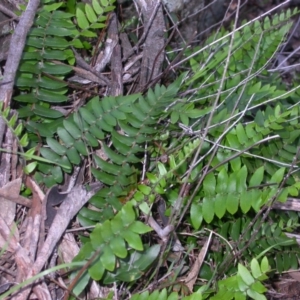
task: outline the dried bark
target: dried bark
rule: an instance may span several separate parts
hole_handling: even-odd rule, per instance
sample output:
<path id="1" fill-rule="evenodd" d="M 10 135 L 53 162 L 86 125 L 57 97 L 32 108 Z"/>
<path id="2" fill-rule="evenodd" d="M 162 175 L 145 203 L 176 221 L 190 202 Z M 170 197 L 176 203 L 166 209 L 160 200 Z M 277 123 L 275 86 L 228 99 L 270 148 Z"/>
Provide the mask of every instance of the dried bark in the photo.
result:
<path id="1" fill-rule="evenodd" d="M 162 7 L 159 0 L 136 0 L 141 10 L 144 20 L 144 31 L 143 36 L 145 36 L 145 41 L 143 47 L 143 57 L 141 66 L 139 86 L 137 91 L 142 91 L 147 85 L 150 81 L 161 74 L 164 57 L 164 52 L 165 42 L 164 35 L 166 30 L 165 25 Z"/>

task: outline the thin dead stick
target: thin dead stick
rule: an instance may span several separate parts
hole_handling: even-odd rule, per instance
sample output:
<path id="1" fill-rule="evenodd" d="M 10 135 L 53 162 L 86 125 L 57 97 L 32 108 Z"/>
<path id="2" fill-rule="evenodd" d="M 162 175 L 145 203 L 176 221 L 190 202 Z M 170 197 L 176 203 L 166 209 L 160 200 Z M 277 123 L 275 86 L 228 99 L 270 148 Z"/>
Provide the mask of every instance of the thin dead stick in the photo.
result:
<path id="1" fill-rule="evenodd" d="M 14 13 L 3 5 L 1 3 L 0 6 L 0 11 L 4 13 L 6 15 L 14 19 L 15 20 L 19 20 L 19 17 Z"/>
<path id="2" fill-rule="evenodd" d="M 285 203 L 279 202 L 274 202 L 271 207 L 271 209 L 284 210 L 292 211 L 296 211 L 300 212 L 300 199 L 294 198 L 287 198 L 287 201 Z"/>
<path id="3" fill-rule="evenodd" d="M 8 200 L 18 204 L 20 204 L 26 207 L 28 207 L 30 208 L 32 204 L 32 201 L 29 199 L 22 196 L 17 196 L 17 197 L 9 195 L 6 194 L 1 191 L 0 192 L 0 197 L 5 198 Z"/>

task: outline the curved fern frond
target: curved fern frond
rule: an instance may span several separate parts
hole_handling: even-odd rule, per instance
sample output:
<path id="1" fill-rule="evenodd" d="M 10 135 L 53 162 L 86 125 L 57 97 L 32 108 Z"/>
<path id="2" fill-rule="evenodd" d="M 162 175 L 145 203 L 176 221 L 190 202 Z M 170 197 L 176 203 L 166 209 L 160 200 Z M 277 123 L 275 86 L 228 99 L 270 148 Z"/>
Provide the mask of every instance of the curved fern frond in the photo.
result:
<path id="1" fill-rule="evenodd" d="M 75 261 L 89 260 L 93 254 L 97 251 L 94 263 L 88 270 L 89 276 L 84 278 L 85 286 L 88 282 L 90 277 L 95 280 L 99 280 L 103 279 L 106 284 L 120 280 L 130 282 L 139 278 L 144 270 L 157 258 L 160 249 L 160 245 L 152 246 L 144 251 L 144 247 L 140 235 L 148 232 L 152 230 L 150 227 L 145 225 L 141 222 L 136 220 L 136 214 L 132 203 L 128 201 L 122 208 L 113 218 L 97 225 L 90 235 L 90 240 L 86 242 L 75 259 Z M 79 288 L 84 289 L 84 283 Z M 130 251 L 130 260 L 127 259 Z M 77 290 L 76 293 L 82 292 Z M 137 252 L 128 249 L 136 250 Z"/>

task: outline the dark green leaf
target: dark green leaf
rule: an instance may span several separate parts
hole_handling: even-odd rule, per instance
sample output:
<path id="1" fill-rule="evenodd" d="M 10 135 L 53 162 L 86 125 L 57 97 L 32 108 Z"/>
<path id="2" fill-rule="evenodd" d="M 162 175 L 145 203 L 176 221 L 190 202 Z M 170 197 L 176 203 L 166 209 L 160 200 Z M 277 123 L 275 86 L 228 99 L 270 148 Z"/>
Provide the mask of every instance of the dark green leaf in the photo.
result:
<path id="1" fill-rule="evenodd" d="M 119 133 L 113 130 L 112 133 L 112 137 L 121 143 L 128 146 L 134 146 L 136 142 L 136 139 L 133 137 L 131 137 L 119 134 Z M 136 147 L 135 145 L 135 149 L 138 149 L 137 145 Z M 140 147 L 140 151 L 143 151 L 142 147 L 141 149 Z"/>
<path id="2" fill-rule="evenodd" d="M 129 201 L 126 205 L 124 205 L 121 211 L 121 218 L 123 222 L 123 226 L 126 227 L 133 223 L 134 222 L 136 218 L 135 213 L 133 209 L 132 205 Z"/>
<path id="3" fill-rule="evenodd" d="M 88 271 L 90 275 L 94 280 L 98 280 L 102 279 L 103 275 L 104 275 L 105 269 L 100 258 L 98 258 L 95 263 L 93 263 L 91 267 L 89 267 Z"/>
<path id="4" fill-rule="evenodd" d="M 71 23 L 69 19 L 75 16 L 71 13 L 66 13 L 65 11 L 57 10 L 55 11 L 54 11 L 52 15 L 53 17 L 53 19 L 57 19 L 61 20 L 62 19 L 66 19 L 72 27 L 74 27 L 73 23 Z"/>
<path id="5" fill-rule="evenodd" d="M 81 9 L 77 7 L 76 12 L 76 16 L 78 24 L 78 26 L 82 29 L 87 29 L 89 27 L 89 23 L 84 13 Z"/>
<path id="6" fill-rule="evenodd" d="M 93 135 L 92 135 L 88 132 L 87 131 L 84 135 L 84 138 L 87 144 L 91 147 L 98 147 L 99 145 L 98 140 L 93 137 Z"/>
<path id="7" fill-rule="evenodd" d="M 130 225 L 129 225 L 128 229 L 136 233 L 141 234 L 142 234 L 152 231 L 152 228 L 139 221 L 136 221 L 134 222 Z"/>
<path id="8" fill-rule="evenodd" d="M 113 115 L 105 113 L 102 117 L 104 122 L 109 126 L 112 126 L 113 127 L 117 125 L 117 123 L 115 117 Z"/>
<path id="9" fill-rule="evenodd" d="M 197 230 L 199 229 L 203 220 L 202 211 L 202 205 L 203 204 L 199 203 L 192 202 L 191 208 L 190 211 L 191 222 L 194 228 Z"/>
<path id="10" fill-rule="evenodd" d="M 236 191 L 240 193 L 244 191 L 247 187 L 246 182 L 248 173 L 247 170 L 246 166 L 244 165 L 237 173 L 237 180 Z"/>
<path id="11" fill-rule="evenodd" d="M 108 131 L 106 132 L 110 132 L 114 129 L 113 128 L 111 125 L 107 124 L 105 120 L 104 121 L 103 117 L 102 115 L 101 119 L 99 119 L 97 124 L 101 130 Z"/>
<path id="12" fill-rule="evenodd" d="M 130 113 L 134 114 L 135 117 L 142 122 L 144 122 L 148 117 L 148 115 L 144 113 L 141 109 L 136 106 L 133 105 L 131 108 L 132 108 L 132 112 Z"/>
<path id="13" fill-rule="evenodd" d="M 42 52 L 40 51 L 35 51 L 33 52 L 24 52 L 22 56 L 22 60 L 36 60 L 38 61 L 42 59 Z"/>
<path id="14" fill-rule="evenodd" d="M 123 231 L 123 223 L 121 218 L 121 214 L 119 213 L 111 222 L 111 227 L 113 232 L 117 237 L 122 229 Z"/>
<path id="15" fill-rule="evenodd" d="M 101 229 L 101 233 L 102 237 L 106 244 L 111 239 L 113 234 L 110 221 L 106 220 L 102 225 Z"/>
<path id="16" fill-rule="evenodd" d="M 58 94 L 58 93 L 43 89 L 39 89 L 37 95 L 36 95 L 38 99 L 43 101 L 53 103 L 57 103 L 66 102 L 68 99 L 68 97 L 64 95 Z"/>
<path id="17" fill-rule="evenodd" d="M 213 173 L 208 173 L 205 177 L 203 183 L 203 189 L 206 196 L 214 195 L 216 192 L 216 181 L 215 177 Z"/>
<path id="18" fill-rule="evenodd" d="M 101 219 L 101 212 L 99 211 L 94 210 L 89 208 L 83 207 L 80 211 L 80 215 L 84 217 L 85 218 L 89 219 L 91 221 L 98 221 L 98 223 Z"/>
<path id="19" fill-rule="evenodd" d="M 226 209 L 226 198 L 225 194 L 218 194 L 215 196 L 214 207 L 215 213 L 218 218 L 220 219 L 225 215 Z"/>
<path id="20" fill-rule="evenodd" d="M 72 30 L 65 28 L 59 27 L 54 27 L 50 26 L 45 29 L 45 34 L 50 35 L 62 37 L 67 36 L 73 36 L 74 34 L 74 30 Z M 48 36 L 47 38 L 49 38 Z M 54 46 L 53 48 L 55 48 Z"/>
<path id="21" fill-rule="evenodd" d="M 119 152 L 125 156 L 127 156 L 127 161 L 135 162 L 139 162 L 140 160 L 132 154 L 133 150 L 132 148 L 122 143 L 117 139 L 114 136 L 112 137 L 113 145 L 118 151 Z M 135 160 L 133 161 L 129 160 L 130 158 L 131 157 Z"/>
<path id="22" fill-rule="evenodd" d="M 63 174 L 62 169 L 58 166 L 54 166 L 52 169 L 51 174 L 56 182 L 58 183 L 62 183 L 63 179 Z"/>
<path id="23" fill-rule="evenodd" d="M 142 251 L 143 249 L 143 244 L 139 235 L 129 230 L 125 230 L 121 232 L 121 236 L 126 240 L 130 247 L 136 250 Z"/>
<path id="24" fill-rule="evenodd" d="M 37 63 L 33 63 L 28 61 L 24 61 L 26 62 L 21 63 L 19 67 L 19 71 L 29 73 L 37 74 L 41 73 L 41 71 L 38 64 Z"/>
<path id="25" fill-rule="evenodd" d="M 133 104 L 140 96 L 140 94 L 129 94 L 131 95 L 123 96 L 119 96 L 115 98 L 118 104 L 119 109 L 124 112 L 127 113 L 131 113 L 131 104 Z"/>
<path id="26" fill-rule="evenodd" d="M 240 198 L 240 203 L 241 209 L 243 213 L 247 213 L 250 210 L 252 203 L 251 199 L 252 200 L 251 196 L 250 196 L 248 191 L 245 190 L 241 193 Z"/>
<path id="27" fill-rule="evenodd" d="M 129 117 L 128 120 L 127 120 L 129 124 L 130 124 L 134 127 L 139 129 L 141 133 L 147 133 L 143 127 L 147 128 L 146 129 L 149 127 L 145 127 L 145 125 L 133 115 L 130 115 L 130 119 Z"/>
<path id="28" fill-rule="evenodd" d="M 68 148 L 73 147 L 75 142 L 75 139 L 70 135 L 68 131 L 67 132 L 64 128 L 60 128 L 60 126 L 57 130 L 57 133 L 59 137 L 65 144 Z"/>
<path id="29" fill-rule="evenodd" d="M 72 291 L 73 294 L 74 292 L 74 295 L 78 295 L 82 293 L 82 292 L 86 287 L 90 281 L 90 275 L 88 271 L 85 271 L 79 278 L 76 284 L 76 285 Z"/>
<path id="30" fill-rule="evenodd" d="M 231 193 L 229 193 L 226 198 L 226 205 L 227 211 L 233 215 L 234 214 L 237 212 L 239 205 L 239 200 L 238 195 Z"/>
<path id="31" fill-rule="evenodd" d="M 95 226 L 96 222 L 90 220 L 90 219 L 83 216 L 82 216 L 80 212 L 79 212 L 77 216 L 78 222 L 79 222 L 81 226 L 85 227 L 90 226 Z"/>
<path id="32" fill-rule="evenodd" d="M 128 282 L 134 282 L 138 280 L 143 274 L 143 272 L 133 268 L 134 269 L 127 270 L 123 268 L 118 270 L 116 276 L 109 281 L 105 280 L 107 279 L 105 277 L 104 283 L 107 284 L 111 284 L 117 281 Z"/>
<path id="33" fill-rule="evenodd" d="M 88 154 L 88 153 L 85 143 L 81 140 L 79 140 L 75 142 L 74 146 L 79 153 L 85 156 L 89 155 Z"/>
<path id="34" fill-rule="evenodd" d="M 50 78 L 43 76 L 43 78 L 42 76 L 38 82 L 38 85 L 41 87 L 48 89 L 55 90 L 60 89 L 66 86 L 68 84 L 62 81 L 61 81 L 58 77 L 56 81 L 54 78 Z"/>
<path id="35" fill-rule="evenodd" d="M 260 294 L 261 294 L 265 293 L 267 290 L 267 289 L 261 282 L 258 281 L 254 282 L 251 286 L 251 290 L 252 290 Z M 260 298 L 263 299 L 263 297 Z M 262 296 L 264 295 L 260 295 Z"/>
<path id="36" fill-rule="evenodd" d="M 112 185 L 116 184 L 117 180 L 117 177 L 113 176 L 95 169 L 96 168 L 92 168 L 92 173 L 97 179 L 97 180 L 102 182 L 107 185 Z"/>
<path id="37" fill-rule="evenodd" d="M 91 5 L 87 3 L 86 5 L 85 3 L 85 12 L 88 19 L 90 23 L 94 23 L 97 22 L 97 17 L 94 11 L 94 10 Z"/>
<path id="38" fill-rule="evenodd" d="M 257 259 L 253 258 L 251 261 L 251 271 L 254 277 L 254 278 L 258 279 L 262 274 L 259 263 L 258 263 Z"/>
<path id="39" fill-rule="evenodd" d="M 49 147 L 59 155 L 65 155 L 67 149 L 62 145 L 55 140 L 56 139 L 50 138 L 48 137 L 46 140 Z"/>
<path id="40" fill-rule="evenodd" d="M 135 261 L 133 265 L 140 270 L 146 270 L 153 262 L 158 256 L 161 248 L 160 245 L 156 244 L 145 250 L 141 255 L 139 259 Z"/>
<path id="41" fill-rule="evenodd" d="M 52 60 L 50 59 L 61 60 L 66 60 L 67 58 L 66 52 L 63 50 L 55 50 L 51 49 L 51 51 L 46 49 L 44 49 L 44 51 L 42 53 L 42 57 L 45 59 Z"/>
<path id="42" fill-rule="evenodd" d="M 82 134 L 82 132 L 77 126 L 71 119 L 65 119 L 63 122 L 63 124 L 66 129 L 73 137 L 73 138 L 77 140 L 81 138 Z"/>
<path id="43" fill-rule="evenodd" d="M 30 93 L 30 94 L 19 95 L 19 96 L 14 97 L 14 99 L 20 102 L 33 103 L 37 102 L 38 101 L 35 94 Z"/>
<path id="44" fill-rule="evenodd" d="M 22 77 L 18 77 L 16 81 L 16 85 L 20 87 L 28 87 L 26 88 L 30 87 L 34 88 L 38 86 L 38 83 L 37 83 L 35 78 Z"/>
<path id="45" fill-rule="evenodd" d="M 128 253 L 126 248 L 126 244 L 123 238 L 119 236 L 115 236 L 110 242 L 110 247 L 113 253 L 117 256 L 121 258 L 123 258 L 127 257 L 127 253 Z"/>
<path id="46" fill-rule="evenodd" d="M 203 217 L 206 222 L 209 223 L 213 220 L 214 216 L 214 200 L 213 202 L 212 198 L 206 197 L 203 198 L 202 213 Z"/>
<path id="47" fill-rule="evenodd" d="M 53 132 L 52 132 L 47 124 L 42 124 L 31 121 L 29 121 L 26 126 L 27 130 L 35 133 L 39 133 L 41 136 L 45 137 L 49 136 L 49 137 L 53 136 Z"/>
<path id="48" fill-rule="evenodd" d="M 231 167 L 233 171 L 234 172 L 238 172 L 240 170 L 241 166 L 241 161 L 240 157 L 237 157 L 229 161 Z"/>
<path id="49" fill-rule="evenodd" d="M 266 297 L 263 295 L 259 293 L 254 290 L 250 289 L 247 289 L 247 295 L 253 299 L 258 300 L 266 300 Z"/>
<path id="50" fill-rule="evenodd" d="M 33 161 L 35 162 L 32 162 L 26 165 L 24 169 L 24 171 L 26 174 L 30 174 L 31 173 L 35 170 L 37 165 L 37 161 Z M 57 178 L 56 176 L 55 180 Z M 58 181 L 57 179 L 56 181 Z"/>
<path id="51" fill-rule="evenodd" d="M 67 28 L 75 30 L 73 29 L 75 29 L 74 24 L 69 21 L 68 21 L 61 19 L 52 19 L 51 22 L 51 26 L 59 28 Z"/>
<path id="52" fill-rule="evenodd" d="M 137 137 L 135 136 L 139 137 L 138 134 L 140 134 L 139 129 L 129 126 L 126 122 L 120 121 L 119 120 L 119 124 L 121 128 L 128 136 L 133 137 Z"/>
<path id="53" fill-rule="evenodd" d="M 23 125 L 23 123 L 19 123 L 15 129 L 14 128 L 14 132 L 16 136 L 20 136 L 24 128 Z M 16 119 L 14 120 L 17 120 L 17 116 L 16 115 L 12 115 L 15 116 Z M 11 119 L 9 123 L 11 124 L 11 121 L 14 119 Z M 10 126 L 14 127 L 14 125 L 10 125 Z M 27 133 L 24 134 L 27 135 Z"/>
<path id="54" fill-rule="evenodd" d="M 92 245 L 95 250 L 102 246 L 103 246 L 104 242 L 105 242 L 102 237 L 101 232 L 102 228 L 102 224 L 97 224 L 94 229 L 90 235 Z"/>
<path id="55" fill-rule="evenodd" d="M 252 201 L 251 202 L 252 208 L 257 212 L 258 212 L 263 204 L 262 199 L 262 194 L 261 190 L 257 189 L 252 189 L 248 191 Z"/>
<path id="56" fill-rule="evenodd" d="M 102 15 L 103 13 L 103 9 L 100 5 L 98 0 L 92 0 L 92 4 L 93 8 L 98 15 Z"/>
<path id="57" fill-rule="evenodd" d="M 125 156 L 119 154 L 115 152 L 104 143 L 103 142 L 102 146 L 105 153 L 110 160 L 112 160 L 112 162 L 120 165 L 123 164 L 124 160 L 125 160 Z"/>
<path id="58" fill-rule="evenodd" d="M 235 134 L 231 132 L 226 135 L 226 139 L 230 147 L 237 149 L 240 149 L 241 146 L 236 135 L 237 134 Z"/>
<path id="59" fill-rule="evenodd" d="M 94 38 L 98 36 L 97 35 L 94 31 L 87 30 L 83 30 L 82 32 L 81 30 L 81 34 L 80 32 L 81 36 L 82 36 L 90 38 Z"/>
<path id="60" fill-rule="evenodd" d="M 68 47 L 69 45 L 68 41 L 66 39 L 59 37 L 55 36 L 55 37 L 48 36 L 44 41 L 45 46 L 49 47 L 50 48 L 64 49 Z"/>
<path id="61" fill-rule="evenodd" d="M 101 102 L 103 109 L 106 114 L 110 114 L 112 109 L 114 105 L 114 98 L 112 97 L 107 97 L 103 98 Z"/>
<path id="62" fill-rule="evenodd" d="M 281 168 L 277 170 L 273 175 L 270 180 L 271 183 L 275 183 L 279 184 L 282 180 L 284 176 L 285 172 L 285 168 Z"/>
<path id="63" fill-rule="evenodd" d="M 116 259 L 115 255 L 114 254 L 111 250 L 109 246 L 108 245 L 103 249 L 103 253 L 100 257 L 100 260 L 105 268 L 110 271 L 113 271 L 115 269 Z"/>
<path id="64" fill-rule="evenodd" d="M 103 131 L 102 131 L 98 128 L 96 124 L 92 125 L 91 126 L 89 129 L 89 132 L 95 137 L 98 139 L 104 139 L 104 135 Z"/>
<path id="65" fill-rule="evenodd" d="M 254 283 L 254 279 L 251 274 L 248 270 L 247 268 L 240 264 L 238 264 L 238 273 L 241 277 L 244 282 L 249 286 Z"/>
<path id="66" fill-rule="evenodd" d="M 29 36 L 29 38 L 27 40 L 27 45 L 30 46 L 34 47 L 35 48 L 42 49 L 44 46 L 44 40 L 41 38 Z"/>
<path id="67" fill-rule="evenodd" d="M 80 114 L 85 121 L 89 124 L 95 124 L 97 120 L 95 116 L 85 107 L 81 107 L 79 110 Z"/>
<path id="68" fill-rule="evenodd" d="M 63 65 L 50 63 L 44 63 L 44 64 L 41 71 L 42 71 L 49 74 L 54 75 L 64 75 L 70 72 L 72 69 L 71 67 L 67 65 Z"/>
<path id="69" fill-rule="evenodd" d="M 40 149 L 42 156 L 51 161 L 58 163 L 61 159 L 61 157 L 56 153 L 48 148 L 43 148 L 43 147 Z"/>
<path id="70" fill-rule="evenodd" d="M 262 261 L 261 262 L 261 271 L 264 273 L 268 273 L 266 272 L 270 271 L 270 267 L 269 264 L 268 259 L 267 257 L 263 257 Z"/>
<path id="71" fill-rule="evenodd" d="M 62 117 L 63 115 L 60 111 L 45 107 L 38 104 L 36 104 L 33 110 L 35 114 L 43 117 L 56 119 Z"/>
<path id="72" fill-rule="evenodd" d="M 225 167 L 221 169 L 221 170 L 218 174 L 217 180 L 216 191 L 218 193 L 225 193 L 227 192 L 228 176 L 228 172 Z"/>
<path id="73" fill-rule="evenodd" d="M 237 179 L 237 174 L 235 173 L 231 173 L 233 174 L 230 174 L 227 185 L 227 191 L 230 193 L 236 193 L 237 189 L 236 191 Z"/>
<path id="74" fill-rule="evenodd" d="M 122 170 L 122 168 L 121 166 L 110 163 L 107 162 L 103 160 L 99 157 L 98 156 L 94 156 L 95 161 L 98 167 L 100 168 L 104 171 L 110 174 L 117 175 L 121 174 Z"/>
<path id="75" fill-rule="evenodd" d="M 258 186 L 262 183 L 264 172 L 264 166 L 262 166 L 256 170 L 255 171 L 251 177 L 250 179 L 249 186 L 252 187 Z"/>
<path id="76" fill-rule="evenodd" d="M 240 237 L 241 229 L 241 219 L 239 218 L 234 221 L 236 222 L 233 222 L 231 229 L 230 235 L 233 241 L 238 241 Z"/>

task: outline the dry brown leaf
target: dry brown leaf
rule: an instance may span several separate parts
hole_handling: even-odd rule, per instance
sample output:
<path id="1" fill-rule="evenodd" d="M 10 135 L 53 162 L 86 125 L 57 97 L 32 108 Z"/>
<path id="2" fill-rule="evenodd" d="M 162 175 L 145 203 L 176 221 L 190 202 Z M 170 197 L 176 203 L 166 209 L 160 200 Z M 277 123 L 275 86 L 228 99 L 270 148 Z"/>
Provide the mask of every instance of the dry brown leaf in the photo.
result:
<path id="1" fill-rule="evenodd" d="M 189 290 L 192 294 L 193 290 L 193 287 L 197 279 L 198 275 L 199 272 L 202 265 L 207 252 L 209 246 L 211 241 L 212 234 L 211 233 L 209 237 L 207 240 L 201 250 L 188 275 L 185 279 L 184 281 L 189 289 Z"/>
<path id="2" fill-rule="evenodd" d="M 12 234 L 17 241 L 19 241 L 19 232 L 14 222 L 15 216 L 16 211 L 15 206 L 8 205 L 4 205 L 8 202 L 2 200 L 8 200 L 4 197 L 0 197 L 0 202 L 2 203 L 0 213 L 0 215 L 7 225 L 11 230 Z M 5 196 L 7 194 L 11 196 L 12 197 L 17 198 L 19 195 L 22 182 L 20 178 L 18 178 L 8 183 L 4 186 L 0 188 L 0 191 L 1 195 Z M 4 247 L 7 242 L 0 234 L 0 248 Z"/>

